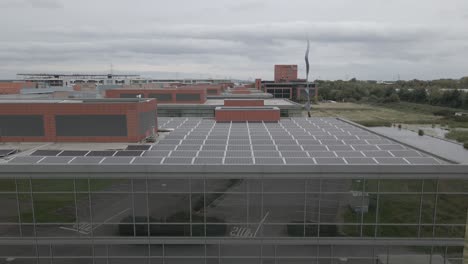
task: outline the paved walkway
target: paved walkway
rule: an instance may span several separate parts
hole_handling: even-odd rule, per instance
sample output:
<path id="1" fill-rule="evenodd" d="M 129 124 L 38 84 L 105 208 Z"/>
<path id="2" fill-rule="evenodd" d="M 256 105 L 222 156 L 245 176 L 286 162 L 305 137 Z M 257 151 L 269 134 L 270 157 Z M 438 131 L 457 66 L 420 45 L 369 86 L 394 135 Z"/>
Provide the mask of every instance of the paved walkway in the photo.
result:
<path id="1" fill-rule="evenodd" d="M 416 133 L 408 130 L 395 128 L 385 127 L 373 127 L 368 129 L 370 129 L 378 133 L 410 145 L 415 147 L 456 162 L 463 164 L 468 164 L 468 150 L 464 149 L 463 146 L 449 141 L 428 136 L 420 136 Z"/>

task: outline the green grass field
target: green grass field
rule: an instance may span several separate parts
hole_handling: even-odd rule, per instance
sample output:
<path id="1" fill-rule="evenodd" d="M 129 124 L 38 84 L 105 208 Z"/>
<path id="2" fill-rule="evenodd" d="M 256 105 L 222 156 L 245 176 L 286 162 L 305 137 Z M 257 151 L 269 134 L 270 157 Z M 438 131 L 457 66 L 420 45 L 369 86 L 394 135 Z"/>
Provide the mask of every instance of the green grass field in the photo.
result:
<path id="1" fill-rule="evenodd" d="M 435 113 L 451 112 L 454 113 L 462 110 L 457 109 L 418 104 L 402 102 L 401 103 L 379 104 L 374 105 L 350 103 L 321 103 L 314 105 L 310 115 L 317 117 L 339 117 L 344 118 L 368 127 L 383 126 L 392 126 L 392 124 L 404 124 L 409 125 L 414 124 L 425 125 L 436 125 L 449 128 L 451 131 L 446 137 L 464 143 L 468 146 L 468 120 L 462 118 L 451 116 L 446 116 L 436 115 Z"/>
<path id="2" fill-rule="evenodd" d="M 438 124 L 443 123 L 443 117 L 433 115 L 428 109 L 424 111 L 420 109 L 416 110 L 411 108 L 406 104 L 399 105 L 393 104 L 388 104 L 384 106 L 380 105 L 371 105 L 348 103 L 322 103 L 313 106 L 312 116 L 319 117 L 340 117 L 345 118 L 363 125 L 374 126 L 378 126 L 395 123 L 418 124 Z"/>

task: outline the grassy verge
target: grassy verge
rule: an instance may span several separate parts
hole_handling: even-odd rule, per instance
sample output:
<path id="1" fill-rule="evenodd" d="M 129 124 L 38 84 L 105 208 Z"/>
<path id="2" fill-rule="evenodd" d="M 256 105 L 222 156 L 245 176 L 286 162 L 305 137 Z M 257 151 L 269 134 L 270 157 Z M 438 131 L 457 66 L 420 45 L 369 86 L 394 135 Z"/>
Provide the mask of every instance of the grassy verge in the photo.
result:
<path id="1" fill-rule="evenodd" d="M 459 130 L 453 129 L 455 130 L 451 130 L 446 136 L 447 138 L 455 140 L 459 142 L 464 143 L 464 148 L 467 149 L 468 149 L 468 131 L 464 130 Z"/>
<path id="2" fill-rule="evenodd" d="M 365 126 L 391 126 L 392 123 L 419 124 L 438 124 L 443 121 L 443 117 L 435 115 L 427 109 L 425 110 L 420 109 L 415 112 L 412 108 L 405 104 L 401 108 L 396 104 L 369 105 L 367 104 L 339 103 L 322 103 L 314 106 L 312 113 L 312 115 L 316 117 L 342 117 Z"/>

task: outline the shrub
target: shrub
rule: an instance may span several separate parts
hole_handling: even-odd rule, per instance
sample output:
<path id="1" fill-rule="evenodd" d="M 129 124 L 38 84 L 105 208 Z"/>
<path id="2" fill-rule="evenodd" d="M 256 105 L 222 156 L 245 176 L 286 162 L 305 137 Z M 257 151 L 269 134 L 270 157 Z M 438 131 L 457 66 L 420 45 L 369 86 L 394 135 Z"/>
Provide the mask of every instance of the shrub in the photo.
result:
<path id="1" fill-rule="evenodd" d="M 454 116 L 456 112 L 452 110 L 444 109 L 440 110 L 437 110 L 432 113 L 437 116 L 442 116 L 449 117 Z"/>
<path id="2" fill-rule="evenodd" d="M 466 115 L 462 116 L 454 116 L 453 119 L 454 120 L 458 122 L 468 122 L 468 116 Z"/>
<path id="3" fill-rule="evenodd" d="M 468 149 L 468 141 L 463 143 L 465 144 L 463 145 L 465 149 Z"/>
<path id="4" fill-rule="evenodd" d="M 391 127 L 392 123 L 390 121 L 382 120 L 364 120 L 360 121 L 355 121 L 361 125 L 368 127 L 379 127 L 383 126 L 387 127 Z"/>
<path id="5" fill-rule="evenodd" d="M 457 141 L 460 142 L 468 142 L 468 131 L 460 130 L 451 130 L 450 132 L 446 134 L 446 138 L 452 139 Z"/>
<path id="6" fill-rule="evenodd" d="M 420 136 L 424 136 L 424 131 L 421 129 L 418 130 L 418 135 Z"/>

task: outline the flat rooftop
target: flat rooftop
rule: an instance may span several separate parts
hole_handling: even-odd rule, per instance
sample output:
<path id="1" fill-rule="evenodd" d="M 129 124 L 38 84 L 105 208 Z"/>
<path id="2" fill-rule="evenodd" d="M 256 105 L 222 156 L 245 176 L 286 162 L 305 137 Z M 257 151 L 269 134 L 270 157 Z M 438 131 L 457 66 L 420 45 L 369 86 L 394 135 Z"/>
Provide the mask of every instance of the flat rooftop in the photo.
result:
<path id="1" fill-rule="evenodd" d="M 88 104 L 93 104 L 98 103 L 100 104 L 119 103 L 146 102 L 152 100 L 152 98 L 131 98 L 99 99 L 51 99 L 43 98 L 45 99 L 39 98 L 27 99 L 17 98 L 11 99 L 1 98 L 0 96 L 0 104 L 33 104 L 31 103 L 38 104 L 59 104 L 63 103 Z"/>
<path id="2" fill-rule="evenodd" d="M 164 108 L 168 107 L 171 108 L 177 107 L 190 108 L 194 107 L 203 108 L 213 108 L 217 106 L 224 106 L 224 101 L 225 99 L 207 99 L 205 103 L 201 104 L 186 104 L 188 103 L 180 104 L 175 103 L 170 104 L 166 104 L 163 102 L 158 102 L 158 106 L 162 106 Z M 265 99 L 261 98 L 260 99 L 254 98 L 249 98 L 251 99 L 260 100 L 264 100 L 264 105 L 267 106 L 280 106 L 290 108 L 301 108 L 302 110 L 302 105 L 294 102 L 287 99 L 279 99 L 281 98 L 275 99 L 269 98 Z M 225 98 L 227 99 L 225 100 L 234 99 L 238 99 L 236 98 Z M 241 100 L 250 100 L 245 98 L 244 98 Z"/>
<path id="3" fill-rule="evenodd" d="M 267 106 L 301 106 L 302 108 L 302 105 L 296 103 L 286 99 L 262 99 L 260 100 L 264 100 L 264 105 Z M 206 105 L 223 106 L 224 104 L 224 99 L 209 99 L 203 104 Z"/>
<path id="4" fill-rule="evenodd" d="M 217 123 L 213 119 L 191 118 L 159 118 L 160 128 L 171 132 L 161 133 L 157 142 L 150 144 L 133 145 L 119 144 L 49 144 L 31 145 L 30 149 L 18 154 L 4 158 L 3 164 L 40 164 L 81 165 L 85 164 L 102 165 L 246 165 L 412 165 L 440 165 L 449 163 L 404 144 L 399 143 L 347 122 L 333 118 L 289 118 L 273 123 L 256 122 L 252 123 Z"/>

